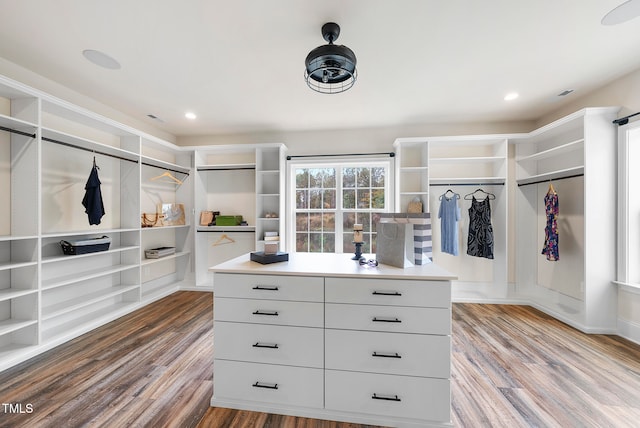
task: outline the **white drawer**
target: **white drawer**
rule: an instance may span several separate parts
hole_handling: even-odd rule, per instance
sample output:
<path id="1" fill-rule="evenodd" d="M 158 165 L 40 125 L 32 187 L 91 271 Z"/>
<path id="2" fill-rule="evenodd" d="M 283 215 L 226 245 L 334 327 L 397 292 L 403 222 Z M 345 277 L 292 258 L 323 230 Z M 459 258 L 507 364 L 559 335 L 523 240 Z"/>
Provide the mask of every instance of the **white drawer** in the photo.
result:
<path id="1" fill-rule="evenodd" d="M 214 273 L 214 295 L 220 297 L 227 297 L 282 300 L 324 302 L 324 277 L 311 277 L 289 276 Z"/>
<path id="2" fill-rule="evenodd" d="M 344 303 L 428 307 L 451 308 L 451 286 L 449 281 L 433 281 L 401 280 L 366 278 L 325 278 L 325 284 L 326 302 L 335 303 Z"/>
<path id="3" fill-rule="evenodd" d="M 324 354 L 323 341 L 323 329 L 312 328 L 238 323 L 232 323 L 219 321 L 214 324 L 214 354 L 216 359 L 223 359 L 310 367 L 323 368 Z"/>
<path id="4" fill-rule="evenodd" d="M 450 363 L 451 347 L 450 336 L 421 335 L 411 334 L 373 332 L 342 330 L 325 330 L 325 365 L 327 369 L 345 370 L 377 373 L 440 378 L 448 379 L 450 375 Z"/>
<path id="5" fill-rule="evenodd" d="M 350 412 L 365 413 L 371 415 L 411 418 L 442 423 L 450 423 L 450 380 L 352 372 L 326 370 L 325 375 L 325 405 L 326 409 Z"/>
<path id="6" fill-rule="evenodd" d="M 451 309 L 384 306 L 337 304 L 326 303 L 325 308 L 325 328 L 392 332 L 401 333 L 412 333 L 442 335 L 451 335 Z"/>
<path id="7" fill-rule="evenodd" d="M 214 399 L 228 399 L 282 404 L 290 406 L 300 406 L 318 408 L 323 408 L 323 369 L 293 367 L 276 365 L 250 363 L 221 360 L 214 360 Z"/>
<path id="8" fill-rule="evenodd" d="M 215 296 L 214 301 L 214 321 L 225 321 L 280 325 L 287 325 L 307 327 L 317 327 L 322 328 L 324 324 L 323 303 L 263 300 L 224 298 Z"/>

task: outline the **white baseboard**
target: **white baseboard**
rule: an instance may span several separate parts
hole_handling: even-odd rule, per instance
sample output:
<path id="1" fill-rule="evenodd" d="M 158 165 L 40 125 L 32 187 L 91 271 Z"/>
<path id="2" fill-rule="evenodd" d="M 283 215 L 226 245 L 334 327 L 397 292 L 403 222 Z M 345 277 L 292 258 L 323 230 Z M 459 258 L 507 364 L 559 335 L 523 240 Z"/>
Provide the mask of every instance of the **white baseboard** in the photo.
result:
<path id="1" fill-rule="evenodd" d="M 640 324 L 636 323 L 626 320 L 622 319 L 618 319 L 618 328 L 617 335 L 618 335 L 635 343 L 640 345 Z"/>

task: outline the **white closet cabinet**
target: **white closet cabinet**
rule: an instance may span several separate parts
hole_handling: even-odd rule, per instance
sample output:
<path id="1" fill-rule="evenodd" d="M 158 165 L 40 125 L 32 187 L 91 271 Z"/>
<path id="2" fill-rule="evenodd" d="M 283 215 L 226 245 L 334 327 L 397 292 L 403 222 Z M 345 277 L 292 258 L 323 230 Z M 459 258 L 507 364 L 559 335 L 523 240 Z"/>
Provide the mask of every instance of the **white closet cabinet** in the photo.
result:
<path id="1" fill-rule="evenodd" d="M 613 124 L 618 108 L 587 108 L 549 124 L 516 140 L 516 179 L 518 186 L 516 210 L 517 252 L 517 292 L 535 306 L 582 331 L 594 333 L 616 333 L 616 288 L 611 282 L 616 273 L 616 131 Z M 559 233 L 559 261 L 548 261 L 542 253 L 546 221 L 544 198 L 551 182 L 559 197 L 559 214 L 557 222 Z"/>
<path id="2" fill-rule="evenodd" d="M 141 231 L 141 292 L 143 301 L 155 300 L 172 293 L 182 284 L 188 286 L 194 281 L 191 277 L 191 256 L 193 245 L 193 190 L 191 169 L 192 153 L 174 149 L 175 146 L 148 137 L 142 139 L 141 174 L 141 192 L 140 213 L 155 213 L 161 204 L 183 204 L 185 212 L 185 225 L 165 225 L 161 227 L 143 227 Z M 175 254 L 157 259 L 146 259 L 145 250 L 159 247 L 175 247 Z"/>
<path id="3" fill-rule="evenodd" d="M 24 88 L 0 80 L 0 347 L 0 370 L 4 361 L 13 361 L 18 357 L 33 351 L 38 343 L 39 302 L 38 293 L 38 216 L 39 208 L 38 170 L 39 156 L 37 134 L 39 119 L 39 100 Z"/>
<path id="4" fill-rule="evenodd" d="M 434 262 L 457 275 L 458 280 L 453 282 L 454 299 L 475 300 L 505 299 L 509 293 L 507 274 L 507 256 L 508 192 L 506 184 L 508 177 L 508 151 L 509 135 L 462 136 L 400 138 L 395 141 L 398 174 L 396 183 L 399 205 L 396 210 L 406 213 L 408 201 L 417 196 L 423 201 L 423 211 L 431 213 L 431 220 Z M 470 256 L 466 254 L 469 223 L 468 210 L 472 202 L 464 197 L 480 188 L 495 195 L 495 199 L 490 201 L 494 236 L 494 260 Z M 450 255 L 441 251 L 441 224 L 438 215 L 441 195 L 449 189 L 461 196 L 457 203 L 461 213 L 458 229 L 459 256 Z M 476 197 L 480 200 L 484 194 L 478 193 Z"/>
<path id="5" fill-rule="evenodd" d="M 429 189 L 428 146 L 424 139 L 419 138 L 415 139 L 399 139 L 394 142 L 396 173 L 396 179 L 395 212 L 406 212 L 409 203 L 417 198 L 422 204 L 423 208 L 423 212 L 429 212 Z"/>
<path id="6" fill-rule="evenodd" d="M 0 77 L 0 201 L 3 213 L 0 217 L 0 371 L 123 315 L 153 300 L 177 290 L 188 271 L 192 214 L 190 171 L 191 165 L 190 152 L 6 78 Z M 155 231 L 141 230 L 140 216 L 149 206 L 150 194 L 165 202 L 184 203 L 187 213 L 187 225 Z M 99 225 L 90 225 L 82 203 L 85 184 L 95 161 L 98 167 L 105 212 Z M 108 251 L 65 257 L 60 241 L 88 239 L 107 235 L 112 240 Z M 143 259 L 146 245 L 176 246 L 179 252 L 175 257 L 149 262 Z M 183 184 L 178 187 L 148 180 L 151 175 L 161 175 L 164 170 L 181 175 Z"/>
<path id="7" fill-rule="evenodd" d="M 263 265 L 247 263 L 247 255 L 241 256 L 214 267 L 214 385 L 211 405 L 366 424 L 407 427 L 450 426 L 451 390 L 451 274 L 434 264 L 403 269 L 387 266 L 383 270 L 363 269 L 343 254 L 323 253 L 290 253 L 289 262 Z"/>
<path id="8" fill-rule="evenodd" d="M 196 236 L 196 250 L 195 281 L 197 286 L 212 287 L 213 276 L 207 268 L 248 252 L 264 250 L 265 232 L 277 232 L 280 237 L 280 250 L 285 252 L 284 243 L 284 187 L 285 183 L 284 168 L 286 146 L 276 143 L 270 144 L 194 147 L 196 173 L 194 191 L 196 222 L 202 211 L 218 211 L 222 215 L 241 215 L 248 224 L 243 226 L 206 226 L 198 224 Z"/>

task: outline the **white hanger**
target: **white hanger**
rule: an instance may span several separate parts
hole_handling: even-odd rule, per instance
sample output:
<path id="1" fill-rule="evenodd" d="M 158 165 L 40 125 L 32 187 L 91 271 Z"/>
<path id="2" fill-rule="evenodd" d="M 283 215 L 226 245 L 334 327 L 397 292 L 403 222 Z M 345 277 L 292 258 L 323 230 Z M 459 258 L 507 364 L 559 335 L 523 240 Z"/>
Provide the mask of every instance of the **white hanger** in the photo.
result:
<path id="1" fill-rule="evenodd" d="M 166 177 L 172 180 L 178 184 L 183 184 L 183 181 L 180 180 L 167 171 L 164 172 L 164 173 L 158 176 L 154 177 L 150 179 L 152 181 L 160 179 Z"/>
<path id="2" fill-rule="evenodd" d="M 235 243 L 236 241 L 230 237 L 225 233 L 223 233 L 218 239 L 217 241 L 212 244 L 212 246 L 217 246 L 231 243 Z"/>

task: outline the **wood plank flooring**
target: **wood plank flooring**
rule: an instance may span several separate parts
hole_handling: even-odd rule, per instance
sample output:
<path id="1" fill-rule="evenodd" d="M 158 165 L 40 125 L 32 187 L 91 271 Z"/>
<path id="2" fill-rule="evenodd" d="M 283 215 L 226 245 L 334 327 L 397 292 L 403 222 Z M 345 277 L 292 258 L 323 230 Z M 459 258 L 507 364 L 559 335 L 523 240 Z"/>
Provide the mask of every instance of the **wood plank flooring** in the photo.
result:
<path id="1" fill-rule="evenodd" d="M 179 292 L 0 374 L 0 427 L 88 427 L 317 428 L 365 428 L 360 425 L 209 407 L 212 389 L 212 299 L 209 293 Z M 640 418 L 640 346 L 615 336 L 585 335 L 530 307 L 498 305 L 453 304 L 452 421 L 456 427 L 636 427 Z M 2 403 L 22 404 L 23 411 L 32 406 L 32 413 L 11 413 L 6 411 Z"/>

